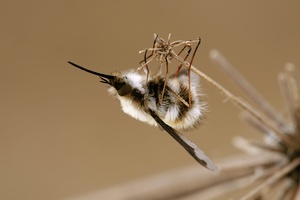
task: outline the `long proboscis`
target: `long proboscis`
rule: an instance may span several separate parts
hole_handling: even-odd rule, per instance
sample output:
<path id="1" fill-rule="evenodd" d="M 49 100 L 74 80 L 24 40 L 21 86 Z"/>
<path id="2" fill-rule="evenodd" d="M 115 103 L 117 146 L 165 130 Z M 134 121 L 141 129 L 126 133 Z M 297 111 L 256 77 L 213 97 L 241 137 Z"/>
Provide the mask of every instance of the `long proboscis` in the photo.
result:
<path id="1" fill-rule="evenodd" d="M 110 75 L 104 74 L 90 70 L 74 63 L 70 61 L 67 62 L 75 67 L 87 72 L 98 76 L 103 78 L 107 78 L 107 79 L 111 80 L 115 78 L 113 75 Z"/>

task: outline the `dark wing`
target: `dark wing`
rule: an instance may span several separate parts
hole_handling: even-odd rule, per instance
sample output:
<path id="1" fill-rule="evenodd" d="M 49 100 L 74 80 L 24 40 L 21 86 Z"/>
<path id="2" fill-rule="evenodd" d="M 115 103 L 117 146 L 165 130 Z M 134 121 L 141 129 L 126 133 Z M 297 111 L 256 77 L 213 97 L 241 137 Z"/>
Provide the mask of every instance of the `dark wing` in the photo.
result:
<path id="1" fill-rule="evenodd" d="M 150 110 L 149 109 L 149 113 L 161 127 L 167 131 L 179 144 L 181 144 L 194 159 L 203 166 L 212 171 L 218 171 L 218 169 L 216 165 L 206 156 L 204 152 L 200 150 L 197 146 L 185 137 L 179 132 L 174 129 L 165 123 L 156 115 L 154 111 Z"/>

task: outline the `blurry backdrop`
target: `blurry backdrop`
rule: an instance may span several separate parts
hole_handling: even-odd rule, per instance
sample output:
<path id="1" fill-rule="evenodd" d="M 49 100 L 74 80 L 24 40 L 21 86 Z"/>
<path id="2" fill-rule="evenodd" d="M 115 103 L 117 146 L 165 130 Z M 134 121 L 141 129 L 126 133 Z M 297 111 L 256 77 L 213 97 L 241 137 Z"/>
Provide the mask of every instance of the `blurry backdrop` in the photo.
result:
<path id="1" fill-rule="evenodd" d="M 164 132 L 135 120 L 123 114 L 117 101 L 107 94 L 106 86 L 100 84 L 98 79 L 74 68 L 67 64 L 69 60 L 103 73 L 138 67 L 138 63 L 144 57 L 137 52 L 152 45 L 154 32 L 165 38 L 172 32 L 172 40 L 203 38 L 194 63 L 197 67 L 237 95 L 243 96 L 211 62 L 208 56 L 210 49 L 219 49 L 236 67 L 279 111 L 284 107 L 277 84 L 277 76 L 286 62 L 292 62 L 300 67 L 300 20 L 300 1 L 287 1 L 280 3 L 268 0 L 262 1 L 103 1 L 92 0 L 88 1 L 29 1 L 1 1 L 0 6 L 0 95 L 0 199 L 59 199 L 86 193 L 172 169 L 197 164 L 177 143 Z M 186 134 L 214 160 L 239 151 L 231 146 L 231 138 L 236 135 L 259 137 L 256 132 L 240 121 L 237 109 L 206 82 L 202 81 L 209 105 L 209 111 L 205 125 Z"/>

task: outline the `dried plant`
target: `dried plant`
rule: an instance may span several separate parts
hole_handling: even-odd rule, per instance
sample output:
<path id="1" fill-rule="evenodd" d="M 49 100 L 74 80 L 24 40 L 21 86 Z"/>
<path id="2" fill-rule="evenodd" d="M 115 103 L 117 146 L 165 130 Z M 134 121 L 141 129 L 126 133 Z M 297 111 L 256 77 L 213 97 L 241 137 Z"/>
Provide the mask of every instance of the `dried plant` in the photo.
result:
<path id="1" fill-rule="evenodd" d="M 195 67 L 184 58 L 179 57 L 181 52 L 177 54 L 172 48 L 177 45 L 189 45 L 189 41 L 183 41 L 181 40 L 170 43 L 168 38 L 167 42 L 156 35 L 153 47 L 147 49 L 152 51 L 151 55 L 144 59 L 144 66 L 148 65 L 154 58 L 162 58 L 160 62 L 165 62 L 164 58 L 171 58 L 190 69 L 214 86 L 231 101 L 241 109 L 243 119 L 263 134 L 263 140 L 244 139 L 243 137 L 234 138 L 234 144 L 246 152 L 241 155 L 236 155 L 230 156 L 217 162 L 220 170 L 219 174 L 211 174 L 196 166 L 189 167 L 157 175 L 143 180 L 137 181 L 85 196 L 75 199 L 194 199 L 212 199 L 218 197 L 223 197 L 227 192 L 236 197 L 233 193 L 240 191 L 238 199 L 247 200 L 253 199 L 300 200 L 300 91 L 300 87 L 297 79 L 294 74 L 295 67 L 291 64 L 285 65 L 285 71 L 280 74 L 278 79 L 281 90 L 287 109 L 288 117 L 284 117 L 279 113 L 245 80 L 221 54 L 216 50 L 212 50 L 210 53 L 211 60 L 242 89 L 254 106 L 242 99 L 234 95 Z M 167 44 L 177 44 L 164 49 L 158 48 L 156 42 L 158 45 Z"/>
<path id="2" fill-rule="evenodd" d="M 150 72 L 148 64 L 154 60 L 159 60 L 159 69 L 157 74 L 161 74 L 165 64 L 165 83 L 162 92 L 162 96 L 164 96 L 165 89 L 167 81 L 169 77 L 169 63 L 173 58 L 180 63 L 176 72 L 174 76 L 178 76 L 180 70 L 192 51 L 193 49 L 193 43 L 197 44 L 193 52 L 190 62 L 188 64 L 188 84 L 189 88 L 191 87 L 191 67 L 196 53 L 199 46 L 201 42 L 201 38 L 199 37 L 195 40 L 190 40 L 186 41 L 182 40 L 177 40 L 170 43 L 171 34 L 169 34 L 167 41 L 162 38 L 155 34 L 154 35 L 154 40 L 152 48 L 147 48 L 144 50 L 142 50 L 138 53 L 144 53 L 144 59 L 140 63 L 141 66 L 137 69 L 144 69 L 147 76 L 146 80 L 147 82 Z M 189 89 L 188 92 L 188 102 L 182 99 L 181 100 L 187 107 L 191 106 L 191 90 Z M 185 50 L 187 50 L 184 59 L 178 59 L 180 54 Z M 176 50 L 177 47 L 182 49 L 177 53 Z M 151 52 L 151 54 L 147 55 L 148 52 Z M 161 98 L 160 101 L 161 104 Z"/>
<path id="3" fill-rule="evenodd" d="M 211 53 L 211 58 L 245 93 L 248 97 L 256 106 L 258 109 L 250 113 L 249 110 L 242 109 L 244 119 L 261 132 L 264 136 L 264 141 L 259 141 L 240 138 L 235 138 L 234 143 L 239 147 L 249 153 L 265 158 L 272 157 L 277 161 L 267 166 L 256 165 L 259 172 L 253 174 L 251 184 L 256 186 L 242 197 L 243 200 L 250 199 L 287 199 L 300 200 L 300 133 L 299 129 L 300 123 L 299 112 L 300 107 L 299 84 L 297 79 L 294 75 L 295 67 L 291 64 L 287 64 L 283 73 L 279 74 L 278 80 L 286 105 L 290 117 L 285 118 L 272 107 L 228 62 L 218 51 L 214 50 Z"/>
<path id="4" fill-rule="evenodd" d="M 139 53 L 144 53 L 144 58 L 140 63 L 141 67 L 140 65 L 139 69 L 145 69 L 147 74 L 151 73 L 150 72 L 148 65 L 148 64 L 154 60 L 159 60 L 160 63 L 158 73 L 161 73 L 162 67 L 164 65 L 166 65 L 166 78 L 168 75 L 168 65 L 173 58 L 175 57 L 175 58 L 179 57 L 184 50 L 188 50 L 186 52 L 185 58 L 182 60 L 186 61 L 190 54 L 193 48 L 193 43 L 197 44 L 194 50 L 194 55 L 197 50 L 198 47 L 201 42 L 201 40 L 198 36 L 197 40 L 177 40 L 172 42 L 170 41 L 171 35 L 170 33 L 167 40 L 165 40 L 162 38 L 155 34 L 154 35 L 153 48 L 147 48 L 144 50 L 139 51 Z M 182 65 L 182 61 L 179 61 L 180 65 L 178 68 L 177 73 L 181 69 Z M 177 54 L 176 49 L 177 47 L 181 49 L 180 50 Z M 192 59 L 189 64 L 192 64 L 193 60 L 193 56 Z M 148 55 L 148 52 L 150 52 L 150 55 Z"/>

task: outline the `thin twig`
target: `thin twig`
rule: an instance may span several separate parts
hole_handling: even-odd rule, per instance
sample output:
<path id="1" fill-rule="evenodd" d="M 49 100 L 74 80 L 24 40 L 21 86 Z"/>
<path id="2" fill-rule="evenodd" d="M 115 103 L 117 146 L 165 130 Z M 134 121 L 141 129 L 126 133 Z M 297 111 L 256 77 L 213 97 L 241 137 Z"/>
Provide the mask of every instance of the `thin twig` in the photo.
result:
<path id="1" fill-rule="evenodd" d="M 254 183 L 255 179 L 253 179 L 253 174 L 246 176 L 230 180 L 227 181 L 216 185 L 212 187 L 208 187 L 208 188 L 195 193 L 188 196 L 188 198 L 183 198 L 186 199 L 203 199 L 207 200 L 216 198 L 217 197 L 224 196 L 224 195 L 234 191 L 237 191 L 244 188 L 248 187 Z"/>
<path id="2" fill-rule="evenodd" d="M 282 154 L 282 158 L 284 156 L 283 154 L 283 150 L 280 146 L 272 144 L 267 143 L 262 141 L 247 139 L 237 136 L 238 137 L 235 137 L 233 141 L 234 141 L 235 146 L 243 150 L 251 153 L 253 148 L 255 148 L 256 152 L 258 149 L 261 153 L 262 150 L 264 152 L 275 153 L 278 155 Z"/>
<path id="3" fill-rule="evenodd" d="M 151 200 L 158 199 L 170 199 L 181 196 L 190 195 L 193 193 L 209 188 L 218 186 L 219 184 L 228 182 L 253 174 L 257 166 L 270 166 L 278 160 L 270 156 L 266 157 L 261 157 L 246 155 L 240 155 L 238 156 L 234 156 L 221 160 L 218 165 L 221 171 L 219 175 L 208 173 L 197 165 L 156 175 L 145 179 L 139 180 L 122 185 L 110 188 L 79 197 L 68 199 L 71 200 L 83 200 L 106 199 L 114 200 L 151 199 Z"/>
<path id="4" fill-rule="evenodd" d="M 293 127 L 292 128 L 294 129 L 297 123 L 293 115 L 294 110 L 293 109 L 293 101 L 290 92 L 291 92 L 290 90 L 289 83 L 288 79 L 289 79 L 286 73 L 282 72 L 283 73 L 279 73 L 278 77 L 278 81 L 282 95 L 283 96 L 286 108 L 286 109 L 288 112 L 288 117 L 289 117 Z"/>
<path id="5" fill-rule="evenodd" d="M 252 86 L 231 64 L 228 61 L 220 52 L 216 50 L 211 50 L 210 55 L 215 64 L 219 67 L 219 69 L 227 75 L 247 96 L 250 100 L 256 104 L 261 110 L 261 111 L 265 113 L 267 117 L 276 122 L 277 122 L 279 127 L 284 127 L 285 123 L 285 121 L 280 113 L 276 111 L 274 107 Z"/>
<path id="6" fill-rule="evenodd" d="M 291 179 L 287 178 L 283 179 L 279 184 L 280 184 L 279 188 L 281 189 L 277 190 L 276 194 L 274 196 L 274 200 L 280 200 L 284 199 L 284 198 L 288 193 L 292 187 L 293 183 L 293 181 Z"/>
<path id="7" fill-rule="evenodd" d="M 254 117 L 247 112 L 240 112 L 242 113 L 240 115 L 242 119 L 261 133 L 264 134 L 265 142 L 274 144 L 275 145 L 283 151 L 287 147 L 281 143 L 280 138 L 276 137 L 276 135 L 272 134 L 272 130 L 271 130 L 259 121 Z"/>
<path id="8" fill-rule="evenodd" d="M 299 184 L 295 195 L 294 200 L 299 200 L 300 198 L 300 184 Z"/>
<path id="9" fill-rule="evenodd" d="M 262 190 L 267 187 L 271 185 L 275 182 L 277 181 L 285 175 L 291 171 L 295 168 L 300 165 L 300 158 L 296 158 L 298 159 L 295 159 L 280 170 L 275 174 L 258 186 L 242 197 L 240 200 L 247 200 L 252 199 L 256 196 L 259 195 Z"/>
<path id="10" fill-rule="evenodd" d="M 294 130 L 290 130 L 290 131 L 295 137 L 299 144 L 300 140 L 300 127 L 298 122 L 300 121 L 300 87 L 298 82 L 294 74 L 294 65 L 290 63 L 287 63 L 285 67 L 286 71 L 284 73 L 280 73 L 278 77 L 278 81 L 280 86 L 281 91 L 283 95 L 287 109 L 293 125 Z"/>

